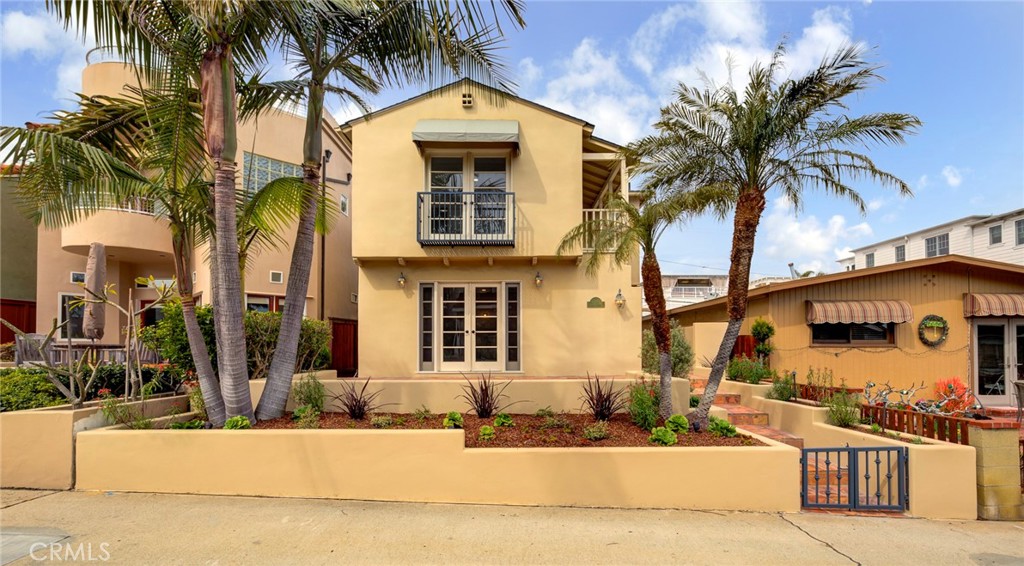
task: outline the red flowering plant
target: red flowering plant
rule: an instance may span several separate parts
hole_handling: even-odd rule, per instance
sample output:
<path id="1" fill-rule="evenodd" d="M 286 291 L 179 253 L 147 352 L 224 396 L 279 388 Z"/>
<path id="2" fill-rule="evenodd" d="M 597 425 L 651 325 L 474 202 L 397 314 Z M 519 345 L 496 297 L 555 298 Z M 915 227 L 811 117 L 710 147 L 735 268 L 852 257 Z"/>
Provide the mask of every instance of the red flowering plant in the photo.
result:
<path id="1" fill-rule="evenodd" d="M 102 388 L 97 391 L 97 396 L 104 399 L 108 398 L 113 396 L 112 391 L 108 388 Z"/>

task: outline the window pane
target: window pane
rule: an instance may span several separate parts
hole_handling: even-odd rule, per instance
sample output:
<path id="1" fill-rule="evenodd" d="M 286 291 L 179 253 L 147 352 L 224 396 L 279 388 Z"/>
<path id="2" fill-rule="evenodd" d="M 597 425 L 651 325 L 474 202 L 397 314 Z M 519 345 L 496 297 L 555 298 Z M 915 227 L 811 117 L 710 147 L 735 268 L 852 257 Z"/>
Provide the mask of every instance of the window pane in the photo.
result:
<path id="1" fill-rule="evenodd" d="M 456 173 L 444 172 L 431 172 L 431 188 L 454 188 L 461 189 L 463 185 L 463 176 L 461 172 Z"/>
<path id="2" fill-rule="evenodd" d="M 270 297 L 255 297 L 251 296 L 246 298 L 246 307 L 248 311 L 265 312 L 270 312 Z"/>
<path id="3" fill-rule="evenodd" d="M 897 262 L 902 262 L 906 260 L 905 253 L 905 245 L 900 245 L 895 247 L 895 256 Z"/>
<path id="4" fill-rule="evenodd" d="M 888 338 L 886 326 L 883 324 L 857 324 L 851 326 L 851 339 L 857 341 L 887 341 Z"/>
<path id="5" fill-rule="evenodd" d="M 837 324 L 817 324 L 811 325 L 812 333 L 812 343 L 849 343 L 849 329 L 847 325 Z"/>
<path id="6" fill-rule="evenodd" d="M 463 159 L 460 157 L 433 157 L 431 160 L 431 171 L 457 172 L 461 173 L 463 170 Z"/>
<path id="7" fill-rule="evenodd" d="M 72 302 L 84 298 L 84 295 L 61 295 L 61 322 L 68 321 L 67 325 L 62 332 L 64 338 L 80 339 L 85 337 L 83 332 L 84 312 L 84 305 L 71 306 Z"/>
<path id="8" fill-rule="evenodd" d="M 874 253 L 870 253 L 865 255 L 866 263 L 866 267 L 874 267 L 875 265 L 875 255 Z"/>
<path id="9" fill-rule="evenodd" d="M 1024 245 L 1024 220 L 1018 220 L 1015 222 L 1016 240 L 1016 245 Z"/>
<path id="10" fill-rule="evenodd" d="M 504 174 L 506 170 L 506 162 L 504 157 L 480 157 L 475 158 L 474 167 L 475 171 L 480 172 L 499 172 Z"/>
<path id="11" fill-rule="evenodd" d="M 1003 226 L 999 225 L 989 227 L 989 238 L 990 244 L 998 244 L 1002 242 L 1002 227 Z"/>

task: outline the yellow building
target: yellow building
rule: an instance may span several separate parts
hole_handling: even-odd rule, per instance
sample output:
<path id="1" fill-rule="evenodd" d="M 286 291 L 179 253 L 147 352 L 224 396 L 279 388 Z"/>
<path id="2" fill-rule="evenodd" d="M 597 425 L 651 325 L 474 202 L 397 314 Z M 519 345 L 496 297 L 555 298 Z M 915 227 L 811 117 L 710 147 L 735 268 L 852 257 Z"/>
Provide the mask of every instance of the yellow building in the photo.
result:
<path id="1" fill-rule="evenodd" d="M 749 334 L 752 321 L 762 317 L 776 326 L 770 363 L 773 369 L 797 371 L 798 382 L 804 382 L 808 368 L 829 368 L 850 387 L 861 388 L 866 382 L 889 383 L 898 389 L 926 383 L 927 388 L 918 398 L 933 397 L 933 385 L 937 380 L 958 377 L 968 384 L 986 406 L 1015 404 L 1013 382 L 1024 381 L 1024 266 L 951 255 L 794 280 L 751 289 L 749 308 L 740 334 Z M 727 319 L 725 297 L 672 309 L 669 314 L 699 343 L 715 345 L 696 355 L 713 358 Z"/>
<path id="2" fill-rule="evenodd" d="M 641 306 L 636 269 L 605 267 L 593 278 L 579 264 L 581 249 L 559 258 L 555 253 L 562 237 L 585 218 L 604 213 L 595 208 L 607 191 L 628 192 L 626 169 L 616 145 L 592 136 L 593 125 L 515 96 L 501 97 L 485 86 L 465 79 L 342 125 L 341 133 L 351 141 L 358 207 L 353 223 L 353 257 L 359 265 L 360 375 L 378 377 L 430 377 L 461 373 L 542 376 L 624 375 L 639 369 Z"/>
<path id="3" fill-rule="evenodd" d="M 132 289 L 135 310 L 155 298 L 156 290 L 136 287 L 135 278 L 152 276 L 166 281 L 175 276 L 169 227 L 156 213 L 156 203 L 141 200 L 113 205 L 72 226 L 52 230 L 38 227 L 37 310 L 37 330 L 47 332 L 53 319 L 70 321 L 61 338 L 81 339 L 82 309 L 70 307 L 74 298 L 84 296 L 78 282 L 83 280 L 90 243 L 97 242 L 107 245 L 107 282 L 115 284 L 122 307 L 128 307 L 128 288 Z M 324 148 L 332 153 L 325 167 L 327 196 L 341 209 L 331 231 L 322 239 L 317 236 L 305 316 L 323 319 L 356 319 L 357 275 L 351 260 L 351 235 L 350 196 L 351 152 L 337 131 L 337 124 L 328 115 L 323 122 Z M 276 177 L 301 175 L 302 149 L 305 117 L 290 112 L 275 111 L 238 125 L 239 188 L 254 191 Z M 248 309 L 279 311 L 283 304 L 296 228 L 289 227 L 281 231 L 278 246 L 250 254 L 245 277 L 245 298 Z M 119 62 L 104 62 L 88 65 L 83 72 L 82 91 L 89 95 L 123 95 L 125 85 L 136 81 L 129 69 Z M 195 250 L 192 272 L 199 303 L 209 303 L 211 280 L 205 245 Z M 113 307 L 108 307 L 103 345 L 123 342 L 122 332 L 111 321 L 127 324 Z M 151 312 L 144 323 L 159 317 L 159 312 Z"/>

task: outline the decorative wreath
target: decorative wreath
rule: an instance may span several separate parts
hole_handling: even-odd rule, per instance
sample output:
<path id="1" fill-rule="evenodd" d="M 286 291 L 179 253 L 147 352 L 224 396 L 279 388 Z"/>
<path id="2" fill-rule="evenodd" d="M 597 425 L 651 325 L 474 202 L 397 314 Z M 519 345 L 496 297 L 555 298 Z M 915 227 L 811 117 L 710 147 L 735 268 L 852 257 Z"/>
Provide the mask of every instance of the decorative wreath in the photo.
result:
<path id="1" fill-rule="evenodd" d="M 933 347 L 940 345 L 947 339 L 949 330 L 948 322 L 943 317 L 936 315 L 926 315 L 920 322 L 918 328 L 920 341 L 924 344 Z M 935 329 L 941 329 L 941 334 L 935 338 L 930 337 L 928 331 Z"/>

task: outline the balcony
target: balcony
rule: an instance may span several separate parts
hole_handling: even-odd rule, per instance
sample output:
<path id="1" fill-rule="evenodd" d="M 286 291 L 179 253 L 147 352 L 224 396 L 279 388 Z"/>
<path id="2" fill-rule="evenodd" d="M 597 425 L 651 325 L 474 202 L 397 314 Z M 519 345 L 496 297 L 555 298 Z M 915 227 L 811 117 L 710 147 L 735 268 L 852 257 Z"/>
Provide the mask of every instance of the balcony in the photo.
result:
<path id="1" fill-rule="evenodd" d="M 472 192 L 417 192 L 417 240 L 421 246 L 460 246 L 469 245 L 492 246 L 515 246 L 515 194 L 510 192 L 482 191 Z"/>
<path id="2" fill-rule="evenodd" d="M 615 224 L 619 219 L 619 211 L 607 209 L 583 209 L 583 222 L 592 225 L 595 230 L 600 230 Z M 599 250 L 596 249 L 597 244 L 592 236 L 588 235 L 584 239 L 582 247 L 584 253 L 591 253 L 596 251 L 602 253 L 608 253 L 613 251 L 613 249 L 607 248 Z"/>
<path id="3" fill-rule="evenodd" d="M 122 202 L 100 202 L 96 212 L 72 225 L 61 228 L 61 244 L 64 251 L 88 256 L 90 244 L 95 241 L 107 245 L 107 255 L 120 261 L 139 262 L 159 262 L 173 254 L 170 232 L 166 220 L 157 217 L 161 204 L 148 199 L 138 198 Z"/>

